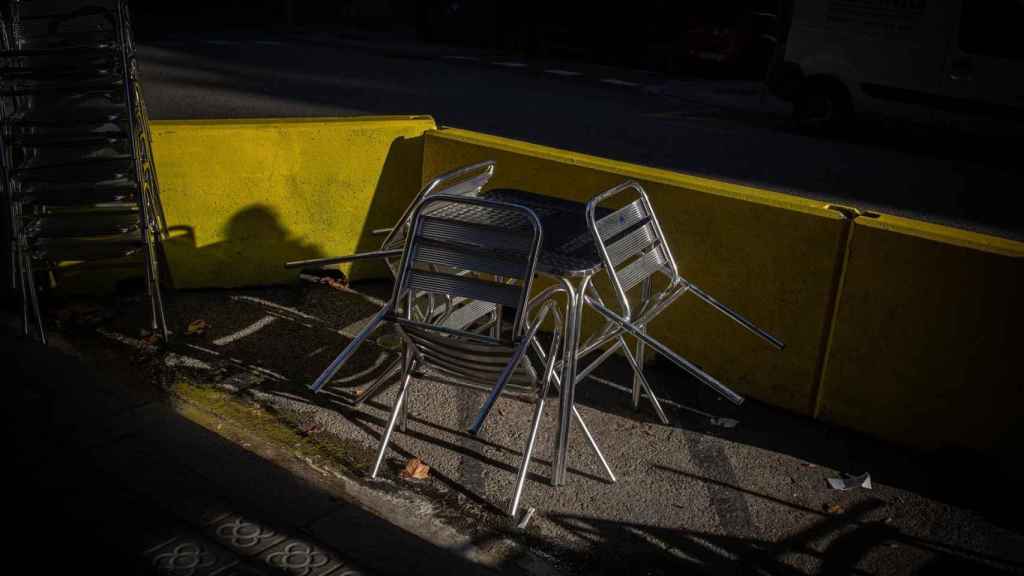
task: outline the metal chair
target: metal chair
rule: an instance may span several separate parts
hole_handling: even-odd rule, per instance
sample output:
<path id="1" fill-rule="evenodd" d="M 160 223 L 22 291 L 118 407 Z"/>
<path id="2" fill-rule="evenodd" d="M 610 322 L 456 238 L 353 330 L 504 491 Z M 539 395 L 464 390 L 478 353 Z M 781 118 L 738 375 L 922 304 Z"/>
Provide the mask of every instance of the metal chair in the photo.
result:
<path id="1" fill-rule="evenodd" d="M 0 57 L 0 152 L 10 228 L 12 281 L 22 294 L 24 333 L 29 334 L 30 304 L 41 341 L 46 339 L 34 279 L 36 271 L 59 272 L 59 263 L 71 261 L 99 267 L 139 266 L 136 256 L 141 256 L 150 306 L 151 328 L 168 338 L 159 281 L 158 242 L 164 227 L 152 157 L 148 120 L 139 86 L 128 10 L 120 0 L 107 7 L 87 7 L 65 12 L 40 12 L 30 4 L 14 1 L 8 3 L 9 26 L 5 19 Z"/>
<path id="2" fill-rule="evenodd" d="M 710 375 L 647 334 L 647 325 L 679 297 L 686 293 L 691 293 L 779 350 L 784 349 L 784 343 L 721 303 L 681 276 L 647 194 L 640 184 L 634 181 L 627 181 L 593 197 L 587 204 L 588 224 L 602 258 L 615 301 L 615 311 L 607 306 L 592 282 L 583 297 L 586 304 L 599 313 L 606 321 L 603 327 L 579 348 L 578 357 L 583 357 L 607 345 L 596 359 L 578 373 L 576 382 L 582 380 L 616 351 L 621 348 L 634 372 L 631 404 L 637 409 L 644 391 L 662 423 L 668 424 L 668 420 L 643 371 L 645 349 L 649 347 L 689 373 L 734 404 L 742 404 L 743 398 Z M 598 218 L 597 209 L 601 204 L 627 191 L 633 191 L 636 198 L 618 210 Z M 659 276 L 664 279 L 664 286 L 654 291 L 654 279 Z M 627 334 L 635 340 L 635 351 L 631 351 L 625 338 Z"/>
<path id="3" fill-rule="evenodd" d="M 344 256 L 288 262 L 284 265 L 288 268 L 318 266 L 372 259 L 383 259 L 392 273 L 397 279 L 401 257 L 412 221 L 412 211 L 422 200 L 437 195 L 470 197 L 478 194 L 494 174 L 495 161 L 486 161 L 459 168 L 436 177 L 420 190 L 392 228 L 373 230 L 373 234 L 385 236 L 379 250 Z M 493 304 L 467 301 L 447 295 L 425 293 L 417 296 L 414 314 L 421 321 L 440 324 L 449 328 L 463 329 L 489 315 L 494 317 L 490 325 L 493 331 L 500 327 L 499 311 Z M 336 357 L 311 386 L 312 391 L 319 391 L 334 376 L 359 348 L 383 323 L 383 310 L 371 320 Z M 401 359 L 395 359 L 353 402 L 357 407 L 381 391 L 401 369 Z"/>
<path id="4" fill-rule="evenodd" d="M 507 512 L 516 516 L 561 342 L 560 321 L 555 295 L 561 288 L 552 286 L 533 301 L 528 300 L 541 243 L 542 232 L 536 215 L 526 207 L 468 197 L 441 196 L 428 197 L 417 204 L 410 215 L 411 225 L 392 297 L 378 317 L 394 324 L 403 341 L 400 385 L 370 477 L 377 478 L 395 425 L 401 419 L 404 424 L 408 392 L 414 374 L 425 369 L 462 381 L 491 386 L 491 391 L 469 431 L 476 435 L 498 397 L 509 388 L 531 389 L 535 399 L 530 432 L 517 473 L 516 484 Z M 510 333 L 487 334 L 420 321 L 414 317 L 414 299 L 421 293 L 447 295 L 516 309 Z M 555 321 L 555 333 L 538 370 L 528 352 L 542 323 L 551 313 Z M 600 455 L 600 450 L 588 435 L 592 448 Z"/>

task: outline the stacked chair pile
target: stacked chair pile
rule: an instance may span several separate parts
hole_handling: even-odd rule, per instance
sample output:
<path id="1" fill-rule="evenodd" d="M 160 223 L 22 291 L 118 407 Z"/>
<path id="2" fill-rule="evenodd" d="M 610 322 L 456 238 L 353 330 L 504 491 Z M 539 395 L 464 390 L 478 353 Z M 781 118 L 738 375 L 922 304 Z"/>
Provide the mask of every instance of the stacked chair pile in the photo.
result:
<path id="1" fill-rule="evenodd" d="M 34 324 L 41 341 L 46 339 L 37 290 L 44 274 L 48 283 L 70 267 L 104 270 L 116 267 L 143 268 L 150 311 L 150 329 L 167 339 L 167 329 L 160 289 L 158 251 L 164 229 L 147 116 L 137 76 L 135 54 L 128 11 L 121 1 L 104 6 L 76 6 L 62 9 L 40 3 L 12 1 L 3 7 L 0 70 L 0 149 L 2 161 L 0 182 L 9 211 L 11 285 L 20 294 L 24 333 L 29 334 Z"/>

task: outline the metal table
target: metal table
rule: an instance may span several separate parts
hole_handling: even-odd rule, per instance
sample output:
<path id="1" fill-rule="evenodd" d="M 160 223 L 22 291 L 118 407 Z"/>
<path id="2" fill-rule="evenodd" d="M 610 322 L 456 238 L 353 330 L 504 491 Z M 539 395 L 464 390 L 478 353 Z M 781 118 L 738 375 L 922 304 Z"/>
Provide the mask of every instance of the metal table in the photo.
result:
<path id="1" fill-rule="evenodd" d="M 533 210 L 541 222 L 543 233 L 542 249 L 536 269 L 539 274 L 558 280 L 566 290 L 569 299 L 564 331 L 564 350 L 561 374 L 559 424 L 555 442 L 555 457 L 551 484 L 557 486 L 565 484 L 569 432 L 573 409 L 577 365 L 575 352 L 579 346 L 584 292 L 594 275 L 602 269 L 603 264 L 587 225 L 585 204 L 515 189 L 494 189 L 481 193 L 481 197 L 524 206 Z M 598 216 L 609 213 L 608 209 L 598 209 Z"/>

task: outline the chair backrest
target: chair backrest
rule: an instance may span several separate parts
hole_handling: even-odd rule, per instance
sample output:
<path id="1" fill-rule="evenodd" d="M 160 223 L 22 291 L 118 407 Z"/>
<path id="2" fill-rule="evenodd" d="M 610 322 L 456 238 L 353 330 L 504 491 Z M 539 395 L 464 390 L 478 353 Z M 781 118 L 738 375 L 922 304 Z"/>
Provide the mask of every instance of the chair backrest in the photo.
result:
<path id="1" fill-rule="evenodd" d="M 496 161 L 485 161 L 459 168 L 437 176 L 421 189 L 397 222 L 382 244 L 381 250 L 390 250 L 403 248 L 410 227 L 412 210 L 424 199 L 437 194 L 443 194 L 449 196 L 474 196 L 478 194 L 494 174 Z M 391 269 L 397 274 L 397 266 Z"/>
<path id="2" fill-rule="evenodd" d="M 632 317 L 628 292 L 656 273 L 664 274 L 672 285 L 678 282 L 680 277 L 673 257 L 645 190 L 635 181 L 629 180 L 597 195 L 588 202 L 587 209 L 588 223 L 617 299 L 626 318 Z M 598 206 L 603 202 L 630 190 L 636 197 L 632 202 L 600 218 L 596 216 Z"/>
<path id="3" fill-rule="evenodd" d="M 479 340 L 509 343 L 523 334 L 526 309 L 542 238 L 540 222 L 533 212 L 525 207 L 465 196 L 433 195 L 419 202 L 413 210 L 410 238 L 406 245 L 391 302 L 396 322 Z M 447 328 L 413 321 L 410 298 L 421 293 L 486 302 L 516 309 L 511 340 L 503 340 L 503 336 L 487 337 L 461 329 Z"/>

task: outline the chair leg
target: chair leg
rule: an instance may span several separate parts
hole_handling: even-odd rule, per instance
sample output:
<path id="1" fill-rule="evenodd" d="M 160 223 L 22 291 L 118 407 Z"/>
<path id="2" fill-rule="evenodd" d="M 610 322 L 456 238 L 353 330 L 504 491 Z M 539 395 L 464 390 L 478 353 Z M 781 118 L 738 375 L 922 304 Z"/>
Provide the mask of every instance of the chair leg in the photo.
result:
<path id="1" fill-rule="evenodd" d="M 523 342 L 515 351 L 509 363 L 500 375 L 498 380 L 482 407 L 480 412 L 471 426 L 468 431 L 470 435 L 476 436 L 490 412 L 494 404 L 504 389 L 512 375 L 514 370 L 525 355 L 528 346 L 535 336 L 538 326 L 534 326 L 528 334 L 526 334 Z"/>
<path id="2" fill-rule="evenodd" d="M 399 423 L 399 430 L 403 433 L 407 433 L 407 425 L 408 409 L 410 401 L 408 395 L 406 395 L 403 400 L 400 407 L 398 425 Z"/>
<path id="3" fill-rule="evenodd" d="M 545 394 L 541 394 L 536 403 L 531 426 L 531 431 L 524 449 L 521 462 L 517 474 L 516 486 L 508 510 L 509 515 L 514 518 L 517 514 L 531 458 L 539 428 L 540 421 L 546 401 Z"/>
<path id="4" fill-rule="evenodd" d="M 148 219 L 147 210 L 144 205 L 146 202 L 144 191 L 140 191 L 141 198 L 139 202 L 141 206 L 140 215 L 142 226 L 141 234 L 145 246 L 143 254 L 144 262 L 146 286 L 146 295 L 149 301 L 150 309 L 149 317 L 150 319 L 150 331 L 155 334 L 159 328 L 158 321 L 157 302 L 157 298 L 154 293 L 155 278 L 154 277 L 153 254 L 151 241 L 151 237 L 148 232 Z M 139 185 L 141 190 L 142 184 L 141 179 L 139 179 Z"/>
<path id="5" fill-rule="evenodd" d="M 405 399 L 411 378 L 411 369 L 404 374 L 402 383 L 388 422 L 383 435 L 375 463 L 372 470 L 370 477 L 376 479 L 386 451 L 389 441 Z"/>
<path id="6" fill-rule="evenodd" d="M 169 333 L 161 290 L 159 271 L 159 260 L 157 248 L 158 239 L 155 224 L 155 219 L 152 215 L 154 201 L 150 192 L 143 196 L 148 199 L 150 206 L 147 212 L 149 221 L 145 230 L 148 260 L 150 269 L 152 309 L 154 315 L 153 320 L 159 329 L 164 342 L 168 341 Z"/>
<path id="7" fill-rule="evenodd" d="M 376 380 L 366 387 L 360 395 L 353 402 L 354 407 L 359 407 L 368 400 L 385 389 L 390 378 L 401 371 L 402 362 L 401 358 L 397 358 Z"/>
<path id="8" fill-rule="evenodd" d="M 369 336 L 383 321 L 385 315 L 391 311 L 391 306 L 386 306 L 380 310 L 352 340 L 346 347 L 317 378 L 310 388 L 313 392 L 318 392 L 340 369 L 344 364 L 356 351 Z"/>
<path id="9" fill-rule="evenodd" d="M 640 371 L 637 371 L 634 375 L 632 390 L 632 406 L 634 410 L 638 410 L 641 397 L 642 383 L 642 377 Z M 643 367 L 644 357 L 644 343 L 641 341 L 637 341 L 635 355 L 641 371 Z"/>
<path id="10" fill-rule="evenodd" d="M 19 261 L 19 251 L 17 245 L 17 229 L 16 225 L 17 219 L 13 203 L 8 199 L 10 205 L 8 213 L 10 240 L 10 262 L 9 260 L 11 289 L 16 290 L 20 288 L 19 279 L 15 276 L 20 268 Z M 12 194 L 8 189 L 7 194 Z"/>
<path id="11" fill-rule="evenodd" d="M 151 273 L 150 272 L 152 293 L 150 297 L 152 301 L 151 306 L 154 315 L 153 322 L 155 326 L 159 329 L 162 338 L 165 343 L 169 340 L 169 331 L 167 326 L 166 319 L 158 273 L 159 266 L 154 245 L 150 244 L 148 249 Z M 148 231 L 147 234 L 152 235 Z"/>
<path id="12" fill-rule="evenodd" d="M 29 318 L 29 297 L 24 268 L 24 259 L 21 252 L 20 241 L 16 251 L 16 258 L 19 292 L 21 297 L 22 311 L 22 334 L 27 337 L 30 335 Z"/>
<path id="13" fill-rule="evenodd" d="M 22 255 L 23 266 L 27 287 L 28 295 L 37 324 L 40 339 L 43 344 L 47 344 L 47 338 L 42 316 L 41 315 L 30 258 L 23 250 Z"/>
<path id="14" fill-rule="evenodd" d="M 667 426 L 670 423 L 661 406 L 659 401 L 653 391 L 643 374 L 642 367 L 633 356 L 624 339 L 620 334 L 619 338 L 624 352 L 634 371 L 635 378 L 639 379 L 642 387 L 647 393 L 660 421 Z"/>
<path id="15" fill-rule="evenodd" d="M 597 457 L 609 479 L 610 483 L 616 483 L 617 480 L 608 463 L 584 421 L 577 408 L 573 405 L 573 414 L 577 421 L 589 444 Z"/>
<path id="16" fill-rule="evenodd" d="M 637 327 L 617 314 L 595 302 L 592 298 L 587 298 L 587 302 L 593 310 L 622 327 L 626 331 L 636 338 L 645 342 L 652 350 L 668 359 L 692 375 L 704 384 L 710 387 L 730 401 L 737 405 L 741 405 L 745 399 L 699 368 L 691 362 L 680 356 L 650 336 L 639 331 Z M 627 349 L 627 357 L 631 357 Z"/>
<path id="17" fill-rule="evenodd" d="M 635 356 L 639 368 L 634 375 L 632 391 L 632 404 L 634 410 L 638 410 L 641 397 L 642 380 L 643 378 L 642 371 L 644 363 L 645 349 L 645 343 L 641 340 L 637 339 L 636 344 Z M 651 278 L 649 277 L 642 282 L 642 296 L 644 303 L 650 299 L 651 291 Z M 640 326 L 640 331 L 646 334 L 646 326 Z"/>
<path id="18" fill-rule="evenodd" d="M 573 414 L 576 420 L 579 424 L 588 442 L 604 469 L 611 483 L 615 483 L 617 480 L 601 450 L 585 423 L 576 406 L 573 406 Z M 534 338 L 530 344 L 543 362 L 546 358 L 546 354 L 538 341 Z M 560 389 L 561 381 L 559 376 L 556 372 L 552 374 L 552 383 L 555 385 L 556 389 Z"/>

